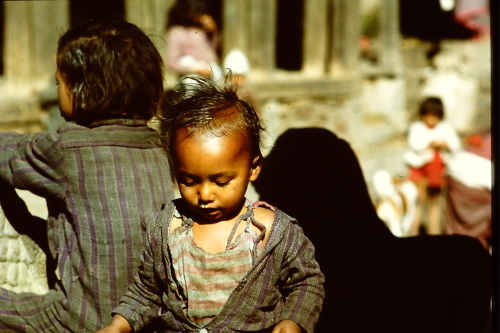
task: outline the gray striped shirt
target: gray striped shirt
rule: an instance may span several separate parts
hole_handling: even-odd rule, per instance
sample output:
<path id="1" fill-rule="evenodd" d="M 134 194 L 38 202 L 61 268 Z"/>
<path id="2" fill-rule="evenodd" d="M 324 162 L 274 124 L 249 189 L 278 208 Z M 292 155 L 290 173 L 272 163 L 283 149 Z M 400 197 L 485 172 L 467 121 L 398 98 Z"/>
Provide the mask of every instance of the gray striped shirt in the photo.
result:
<path id="1" fill-rule="evenodd" d="M 118 305 L 120 298 L 132 281 L 139 262 L 147 222 L 160 210 L 161 204 L 173 198 L 174 194 L 168 161 L 158 143 L 158 134 L 147 127 L 145 120 L 102 120 L 89 128 L 70 123 L 63 124 L 56 133 L 43 133 L 28 135 L 9 133 L 0 133 L 0 178 L 16 188 L 25 189 L 46 198 L 49 210 L 48 230 L 49 244 L 52 256 L 57 260 L 57 275 L 59 279 L 55 297 L 43 297 L 37 302 L 23 302 L 19 300 L 12 300 L 19 315 L 31 325 L 46 326 L 42 332 L 91 332 L 105 325 L 110 319 L 110 311 Z M 43 313 L 45 319 L 33 319 L 32 314 Z M 0 323 L 5 314 L 0 310 Z"/>

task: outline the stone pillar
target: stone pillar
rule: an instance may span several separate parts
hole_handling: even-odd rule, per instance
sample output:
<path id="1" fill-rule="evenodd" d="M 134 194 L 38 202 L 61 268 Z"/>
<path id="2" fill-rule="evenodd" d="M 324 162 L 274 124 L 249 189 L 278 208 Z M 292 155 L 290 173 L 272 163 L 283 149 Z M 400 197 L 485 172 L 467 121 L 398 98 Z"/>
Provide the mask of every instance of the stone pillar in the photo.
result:
<path id="1" fill-rule="evenodd" d="M 222 17 L 223 23 L 222 39 L 223 41 L 222 49 L 223 57 L 231 50 L 237 48 L 243 51 L 248 56 L 251 50 L 250 39 L 251 10 L 252 5 L 251 1 L 243 0 L 232 0 L 228 1 L 223 1 Z"/>
<path id="2" fill-rule="evenodd" d="M 127 21 L 135 24 L 143 30 L 153 41 L 162 55 L 164 56 L 166 47 L 165 34 L 167 19 L 167 14 L 169 9 L 176 0 L 150 0 L 146 1 L 140 0 L 125 0 L 125 17 Z"/>
<path id="3" fill-rule="evenodd" d="M 223 2 L 223 18 L 224 22 L 223 39 L 223 55 L 227 54 L 232 48 L 240 48 L 247 56 L 251 66 L 252 73 L 264 72 L 268 72 L 273 70 L 275 66 L 275 46 L 276 24 L 276 0 L 254 0 L 250 1 L 246 0 L 227 0 Z"/>
<path id="4" fill-rule="evenodd" d="M 360 9 L 359 0 L 333 0 L 333 34 L 332 49 L 329 69 L 331 74 L 338 76 L 351 76 L 356 75 L 359 59 L 359 41 L 361 32 Z"/>
<path id="5" fill-rule="evenodd" d="M 304 74 L 312 76 L 320 76 L 324 74 L 326 70 L 328 51 L 331 40 L 329 37 L 329 25 L 331 22 L 331 7 L 328 0 L 316 0 L 314 1 L 307 1 L 304 3 L 305 7 L 304 20 L 303 62 L 302 71 Z"/>
<path id="6" fill-rule="evenodd" d="M 276 0 L 251 0 L 251 19 L 250 26 L 245 28 L 250 30 L 251 35 L 250 42 L 250 48 L 249 57 L 252 67 L 252 71 L 257 72 L 261 71 L 266 72 L 274 70 L 276 66 L 276 32 L 277 10 Z"/>
<path id="7" fill-rule="evenodd" d="M 46 85 L 53 82 L 56 68 L 54 59 L 57 48 L 57 42 L 60 35 L 65 32 L 69 25 L 69 1 L 7 1 L 2 3 L 4 7 L 4 34 L 4 75 L 8 83 L 18 88 L 31 90 L 35 87 Z"/>
<path id="8" fill-rule="evenodd" d="M 401 71 L 400 45 L 399 12 L 399 0 L 384 0 L 380 2 L 380 9 L 379 13 L 380 17 L 380 29 L 378 37 L 380 41 L 379 46 L 380 65 L 385 69 L 396 74 Z"/>

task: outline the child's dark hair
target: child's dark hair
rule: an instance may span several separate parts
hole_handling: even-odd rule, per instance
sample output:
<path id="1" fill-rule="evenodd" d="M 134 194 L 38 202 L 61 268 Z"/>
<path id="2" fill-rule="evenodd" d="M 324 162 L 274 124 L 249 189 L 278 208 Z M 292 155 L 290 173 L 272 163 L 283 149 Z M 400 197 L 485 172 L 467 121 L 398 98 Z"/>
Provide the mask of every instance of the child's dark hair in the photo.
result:
<path id="1" fill-rule="evenodd" d="M 149 119 L 155 113 L 160 99 L 163 93 L 163 62 L 161 56 L 149 37 L 135 25 L 125 21 L 116 19 L 109 19 L 98 22 L 91 22 L 69 29 L 59 40 L 56 60 L 58 70 L 73 96 L 73 118 L 76 123 L 86 126 L 97 120 L 117 118 L 138 119 Z"/>
<path id="2" fill-rule="evenodd" d="M 440 120 L 444 118 L 444 108 L 443 103 L 441 99 L 437 97 L 429 97 L 422 101 L 420 105 L 419 112 L 419 116 L 422 116 L 430 114 L 437 116 Z"/>
<path id="3" fill-rule="evenodd" d="M 210 11 L 209 0 L 176 0 L 175 2 L 169 10 L 167 16 L 167 23 L 166 28 L 168 29 L 173 26 L 177 25 L 187 27 L 196 27 L 200 28 L 202 27 L 201 23 L 197 20 L 199 16 L 204 14 L 208 14 L 212 15 Z"/>
<path id="4" fill-rule="evenodd" d="M 201 76 L 189 76 L 173 89 L 165 94 L 160 107 L 162 113 L 159 117 L 161 121 L 161 130 L 164 148 L 167 153 L 171 153 L 177 132 L 181 129 L 187 129 L 189 137 L 200 132 L 215 136 L 222 136 L 236 133 L 240 133 L 246 138 L 244 145 L 253 158 L 261 156 L 261 148 L 262 142 L 261 133 L 264 129 L 261 121 L 258 115 L 251 105 L 237 96 L 236 88 L 231 82 L 232 73 L 228 73 L 223 83 L 217 84 L 211 79 Z"/>

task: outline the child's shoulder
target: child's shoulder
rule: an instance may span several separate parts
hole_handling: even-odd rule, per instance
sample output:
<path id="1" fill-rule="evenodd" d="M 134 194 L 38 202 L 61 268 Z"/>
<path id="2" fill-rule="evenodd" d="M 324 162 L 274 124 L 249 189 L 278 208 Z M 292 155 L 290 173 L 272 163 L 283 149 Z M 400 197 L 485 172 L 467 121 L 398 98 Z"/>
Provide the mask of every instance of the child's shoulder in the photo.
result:
<path id="1" fill-rule="evenodd" d="M 287 221 L 294 222 L 298 222 L 294 218 L 290 216 L 285 212 L 281 211 L 278 207 L 273 206 L 263 201 L 257 201 L 253 204 L 254 208 L 254 216 L 256 220 L 262 223 L 267 227 L 271 227 L 275 220 L 279 220 L 282 222 Z"/>
<path id="2" fill-rule="evenodd" d="M 275 211 L 272 207 L 268 206 L 257 206 L 254 210 L 254 218 L 265 226 L 267 230 L 271 230 L 270 229 L 274 221 L 276 215 Z"/>
<path id="3" fill-rule="evenodd" d="M 254 208 L 254 215 L 255 219 L 264 225 L 268 229 L 266 230 L 270 230 L 274 222 L 280 222 L 279 225 L 284 226 L 288 225 L 288 222 L 294 223 L 298 222 L 294 218 L 282 211 L 278 208 L 267 203 L 263 201 L 258 201 L 253 204 Z"/>

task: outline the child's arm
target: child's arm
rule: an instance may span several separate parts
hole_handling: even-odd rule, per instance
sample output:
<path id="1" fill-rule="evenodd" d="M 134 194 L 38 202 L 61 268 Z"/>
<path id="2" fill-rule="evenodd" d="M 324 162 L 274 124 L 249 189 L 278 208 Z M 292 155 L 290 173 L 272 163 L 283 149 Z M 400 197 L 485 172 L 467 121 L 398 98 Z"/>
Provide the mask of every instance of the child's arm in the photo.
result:
<path id="1" fill-rule="evenodd" d="M 61 146 L 60 138 L 57 134 L 41 133 L 27 135 L 10 132 L 0 133 L 0 177 L 2 181 L 15 188 L 28 190 L 40 196 L 46 197 L 50 195 L 60 196 L 64 191 L 66 185 L 67 169 L 64 152 Z"/>
<path id="2" fill-rule="evenodd" d="M 429 148 L 429 144 L 431 143 L 431 139 L 429 136 L 429 132 L 425 125 L 421 122 L 415 122 L 410 125 L 408 132 L 408 147 L 412 150 L 416 152 L 421 152 Z"/>
<path id="3" fill-rule="evenodd" d="M 126 319 L 119 315 L 114 315 L 111 322 L 105 327 L 95 332 L 96 333 L 128 333 L 132 331 L 132 329 L 130 325 Z"/>
<path id="4" fill-rule="evenodd" d="M 461 142 L 459 137 L 455 130 L 453 129 L 451 125 L 447 124 L 446 133 L 444 143 L 445 147 L 444 148 L 449 151 L 452 152 L 458 151 L 461 147 Z"/>
<path id="5" fill-rule="evenodd" d="M 281 315 L 281 322 L 276 326 L 277 332 L 301 332 L 292 329 L 292 325 L 286 321 L 291 321 L 298 325 L 305 332 L 312 332 L 321 312 L 324 295 L 324 276 L 320 270 L 319 265 L 315 259 L 315 254 L 314 247 L 298 225 L 292 223 L 289 234 L 284 245 L 287 249 L 285 257 L 282 264 L 282 270 L 280 278 L 283 283 L 280 287 L 285 303 L 284 310 Z"/>

